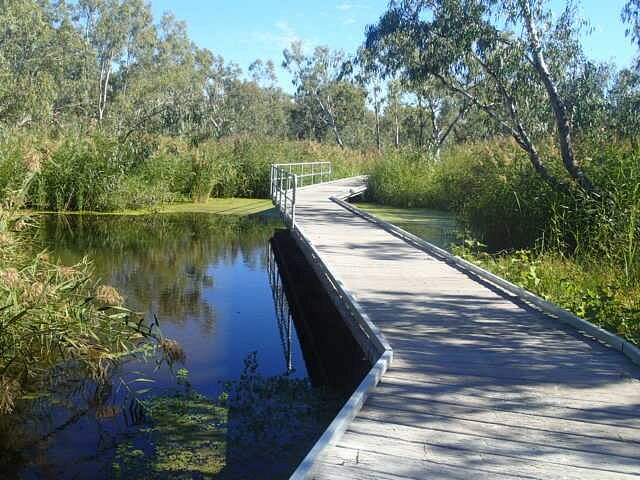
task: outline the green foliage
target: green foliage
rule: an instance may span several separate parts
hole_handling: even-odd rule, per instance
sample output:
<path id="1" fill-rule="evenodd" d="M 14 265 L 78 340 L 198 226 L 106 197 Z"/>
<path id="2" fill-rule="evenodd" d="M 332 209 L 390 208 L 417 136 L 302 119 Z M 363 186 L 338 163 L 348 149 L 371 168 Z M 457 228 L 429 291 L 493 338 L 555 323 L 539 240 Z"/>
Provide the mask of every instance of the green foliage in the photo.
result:
<path id="1" fill-rule="evenodd" d="M 22 184 L 27 171 L 27 165 L 28 153 L 25 149 L 25 142 L 20 138 L 11 136 L 0 139 L 0 198 L 6 198 L 9 192 L 18 190 Z"/>
<path id="2" fill-rule="evenodd" d="M 530 166 L 520 150 L 511 141 L 495 141 L 451 147 L 444 152 L 440 162 L 411 154 L 386 154 L 384 160 L 372 166 L 368 195 L 373 201 L 394 206 L 432 208 L 452 211 L 491 251 L 536 246 L 569 254 L 604 258 L 620 266 L 626 278 L 637 277 L 640 266 L 638 259 L 640 198 L 637 185 L 640 181 L 638 165 L 640 151 L 628 144 L 619 142 L 605 145 L 586 143 L 579 144 L 577 150 L 585 162 L 585 167 L 606 193 L 599 199 L 571 190 L 562 194 L 552 190 Z M 552 157 L 554 151 L 550 147 L 545 154 Z"/>
<path id="3" fill-rule="evenodd" d="M 410 152 L 385 154 L 384 160 L 373 165 L 369 180 L 370 190 L 366 193 L 373 201 L 401 207 L 420 207 L 452 211 L 458 214 L 461 221 L 493 249 L 498 249 L 527 244 L 541 235 L 549 212 L 549 204 L 556 196 L 531 168 L 521 152 L 511 141 L 496 141 L 490 146 L 485 143 L 468 144 L 460 147 L 453 147 L 443 152 L 441 161 L 435 161 L 424 155 L 417 155 Z"/>
<path id="4" fill-rule="evenodd" d="M 332 161 L 334 168 L 334 178 L 362 173 L 377 158 L 377 154 L 357 151 L 312 142 L 292 141 L 269 138 L 240 137 L 204 142 L 194 145 L 177 138 L 148 135 L 131 136 L 123 142 L 119 137 L 95 131 L 88 135 L 75 134 L 59 135 L 50 139 L 26 135 L 0 139 L 0 190 L 19 184 L 26 174 L 30 164 L 37 164 L 42 171 L 30 187 L 26 200 L 27 206 L 41 210 L 54 211 L 113 211 L 144 208 L 158 211 L 166 204 L 190 199 L 196 202 L 206 202 L 209 197 L 268 198 L 270 165 L 274 163 L 310 161 Z"/>
<path id="5" fill-rule="evenodd" d="M 368 188 L 366 196 L 374 201 L 387 205 L 410 208 L 415 207 L 425 207 L 445 209 L 447 205 L 441 205 L 439 201 L 431 196 L 433 189 L 431 185 L 433 177 L 433 171 L 435 164 L 426 157 L 408 150 L 404 151 L 389 150 L 384 152 L 382 161 L 373 164 L 369 176 Z"/>
<path id="6" fill-rule="evenodd" d="M 622 19 L 629 25 L 626 31 L 627 36 L 631 37 L 632 41 L 640 47 L 640 0 L 628 0 L 625 5 L 622 12 Z"/>
<path id="7" fill-rule="evenodd" d="M 463 247 L 457 247 L 456 253 L 465 258 L 573 313 L 578 316 L 640 345 L 640 282 L 629 283 L 619 276 L 619 269 L 614 265 L 581 259 L 580 261 L 550 252 L 536 253 L 529 250 L 520 250 L 495 256 Z"/>
<path id="8" fill-rule="evenodd" d="M 41 173 L 33 184 L 31 192 L 35 192 L 33 204 L 39 207 L 60 210 L 102 210 L 104 198 L 115 189 L 127 165 L 130 161 L 114 140 L 98 134 L 87 137 L 70 136 L 58 143 L 55 148 L 43 161 Z"/>
<path id="9" fill-rule="evenodd" d="M 308 380 L 292 378 L 286 375 L 263 377 L 259 372 L 256 352 L 244 359 L 244 368 L 239 380 L 224 382 L 224 392 L 214 401 L 192 390 L 188 380 L 188 372 L 180 371 L 177 379 L 182 388 L 162 396 L 153 396 L 144 400 L 148 425 L 140 430 L 132 440 L 118 446 L 112 469 L 114 478 L 164 479 L 169 478 L 287 478 L 309 449 L 309 443 L 314 441 L 334 416 L 340 405 L 339 399 L 321 390 L 312 388 Z"/>
<path id="10" fill-rule="evenodd" d="M 353 137 L 358 135 L 353 128 L 358 122 L 363 120 L 365 115 L 365 93 L 361 86 L 349 79 L 347 57 L 342 51 L 332 51 L 327 47 L 316 47 L 312 55 L 308 56 L 303 53 L 301 42 L 294 42 L 289 49 L 285 49 L 283 66 L 293 75 L 293 82 L 297 89 L 295 97 L 296 105 L 293 115 L 295 122 L 296 137 L 317 140 L 333 138 L 340 147 L 344 147 L 345 131 L 352 127 L 349 133 Z M 353 139 L 349 144 L 354 144 Z"/>
<path id="11" fill-rule="evenodd" d="M 28 181 L 33 177 L 30 173 L 21 191 L 12 192 L 7 203 L 0 205 L 0 415 L 11 412 L 18 407 L 20 401 L 45 396 L 57 379 L 67 378 L 75 373 L 81 378 L 87 377 L 98 383 L 109 382 L 112 370 L 121 359 L 149 340 L 162 340 L 159 332 L 154 332 L 131 312 L 123 307 L 123 299 L 113 287 L 96 284 L 91 280 L 91 266 L 86 259 L 74 266 L 63 266 L 52 261 L 45 252 L 38 252 L 31 238 L 23 231 L 29 227 L 30 220 L 19 215 L 16 208 L 20 206 Z M 48 378 L 53 369 L 64 364 L 66 375 L 52 375 L 52 379 Z"/>
<path id="12" fill-rule="evenodd" d="M 568 176 L 587 192 L 593 193 L 595 189 L 592 182 L 575 159 L 571 134 L 571 117 L 567 110 L 567 89 L 563 85 L 571 82 L 568 72 L 580 70 L 584 62 L 578 34 L 582 25 L 577 19 L 574 5 L 570 2 L 558 18 L 553 17 L 546 2 L 474 0 L 463 3 L 446 0 L 421 1 L 406 0 L 392 3 L 377 24 L 367 28 L 366 47 L 378 61 L 377 68 L 388 74 L 401 74 L 415 84 L 425 86 L 434 78 L 453 97 L 482 113 L 505 133 L 511 135 L 540 175 L 557 192 L 566 189 L 538 152 L 538 142 L 554 132 L 557 138 L 559 155 Z M 572 94 L 578 92 L 580 88 L 573 88 Z M 584 102 L 571 100 L 576 105 Z"/>

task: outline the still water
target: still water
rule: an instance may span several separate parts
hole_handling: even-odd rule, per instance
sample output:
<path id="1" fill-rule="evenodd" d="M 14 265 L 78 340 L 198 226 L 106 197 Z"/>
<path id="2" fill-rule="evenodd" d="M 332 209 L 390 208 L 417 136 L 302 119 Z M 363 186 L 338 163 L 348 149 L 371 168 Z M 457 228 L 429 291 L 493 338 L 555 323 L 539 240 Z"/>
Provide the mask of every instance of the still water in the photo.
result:
<path id="1" fill-rule="evenodd" d="M 173 365 L 139 357 L 128 361 L 114 374 L 112 385 L 100 388 L 88 382 L 70 381 L 68 390 L 36 403 L 13 433 L 0 432 L 0 442 L 10 446 L 10 435 L 16 435 L 15 450 L 4 448 L 1 477 L 26 479 L 189 478 L 286 478 L 336 412 L 345 397 L 325 388 L 312 388 L 295 331 L 278 316 L 271 283 L 278 272 L 267 242 L 281 222 L 271 216 L 239 217 L 196 214 L 136 216 L 43 216 L 38 235 L 52 256 L 71 266 L 87 255 L 93 260 L 95 278 L 118 289 L 129 307 L 157 320 L 164 335 L 179 342 L 187 355 L 184 362 Z"/>

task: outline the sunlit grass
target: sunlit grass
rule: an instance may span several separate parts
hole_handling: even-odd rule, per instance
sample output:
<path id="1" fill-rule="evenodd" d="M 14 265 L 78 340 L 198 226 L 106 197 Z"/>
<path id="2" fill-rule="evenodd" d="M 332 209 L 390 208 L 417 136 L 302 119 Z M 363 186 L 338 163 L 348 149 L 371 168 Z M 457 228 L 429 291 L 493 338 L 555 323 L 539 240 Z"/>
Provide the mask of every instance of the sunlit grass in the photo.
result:
<path id="1" fill-rule="evenodd" d="M 270 200 L 262 199 L 232 198 L 212 198 L 204 202 L 185 202 L 162 205 L 154 208 L 131 209 L 111 212 L 97 211 L 67 211 L 59 212 L 42 210 L 25 212 L 32 214 L 39 214 L 58 213 L 68 215 L 145 215 L 155 213 L 161 214 L 184 213 L 206 213 L 224 215 L 233 215 L 244 216 L 248 215 L 272 213 L 273 206 Z"/>

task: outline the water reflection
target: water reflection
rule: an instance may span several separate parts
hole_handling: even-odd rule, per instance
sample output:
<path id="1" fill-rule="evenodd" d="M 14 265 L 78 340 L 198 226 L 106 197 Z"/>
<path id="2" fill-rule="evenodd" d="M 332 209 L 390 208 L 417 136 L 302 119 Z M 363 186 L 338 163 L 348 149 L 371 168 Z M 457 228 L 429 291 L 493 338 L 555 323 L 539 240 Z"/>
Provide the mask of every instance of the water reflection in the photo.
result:
<path id="1" fill-rule="evenodd" d="M 42 241 L 65 263 L 74 263 L 82 254 L 93 258 L 97 277 L 120 288 L 125 295 L 129 306 L 155 313 L 158 317 L 170 319 L 171 323 L 184 323 L 197 318 L 204 332 L 211 332 L 215 323 L 214 305 L 203 300 L 203 290 L 214 287 L 215 280 L 209 270 L 212 265 L 229 267 L 241 262 L 251 271 L 264 269 L 264 250 L 266 240 L 278 222 L 270 219 L 196 214 L 137 216 L 49 216 L 44 219 L 41 230 Z"/>
<path id="2" fill-rule="evenodd" d="M 285 303 L 277 304 L 268 280 L 277 285 L 277 268 L 269 269 L 268 240 L 280 222 L 274 218 L 220 217 L 203 214 L 184 214 L 134 217 L 92 216 L 44 216 L 38 234 L 42 244 L 65 263 L 72 264 L 87 254 L 94 260 L 95 276 L 119 289 L 129 306 L 159 320 L 163 333 L 181 343 L 187 355 L 185 363 L 174 367 L 131 359 L 114 374 L 113 384 L 100 388 L 70 373 L 66 365 L 56 375 L 55 394 L 24 406 L 21 416 L 15 416 L 11 425 L 0 426 L 0 470 L 6 478 L 114 478 L 140 478 L 132 468 L 140 455 L 155 462 L 159 473 L 146 478 L 206 478 L 215 472 L 201 472 L 189 470 L 188 456 L 195 451 L 225 460 L 217 466 L 231 478 L 243 478 L 247 452 L 254 451 L 252 467 L 256 473 L 269 464 L 274 472 L 289 471 L 299 457 L 337 407 L 334 400 L 327 401 L 310 385 L 295 328 L 290 319 L 282 322 L 276 312 L 287 308 Z M 271 445 L 236 440 L 244 430 L 255 431 L 255 425 L 264 425 L 263 441 L 276 438 L 295 443 L 284 458 L 270 453 Z M 282 429 L 296 425 L 289 417 L 307 411 L 307 427 L 288 433 Z M 250 378 L 243 385 L 263 386 L 251 395 L 237 385 L 242 378 Z M 256 352 L 253 374 L 246 376 L 246 362 Z M 206 448 L 184 442 L 185 437 L 211 444 Z M 170 457 L 175 460 L 170 468 L 161 462 Z M 168 412 L 183 412 L 180 422 Z M 175 451 L 173 439 L 185 447 Z M 188 377 L 188 388 L 181 381 Z M 190 418 L 187 426 L 179 423 Z"/>
<path id="3" fill-rule="evenodd" d="M 286 366 L 286 373 L 290 373 L 293 369 L 292 362 L 292 342 L 293 316 L 286 295 L 285 289 L 279 269 L 275 254 L 270 243 L 268 249 L 268 273 L 270 286 L 272 291 L 275 310 Z"/>

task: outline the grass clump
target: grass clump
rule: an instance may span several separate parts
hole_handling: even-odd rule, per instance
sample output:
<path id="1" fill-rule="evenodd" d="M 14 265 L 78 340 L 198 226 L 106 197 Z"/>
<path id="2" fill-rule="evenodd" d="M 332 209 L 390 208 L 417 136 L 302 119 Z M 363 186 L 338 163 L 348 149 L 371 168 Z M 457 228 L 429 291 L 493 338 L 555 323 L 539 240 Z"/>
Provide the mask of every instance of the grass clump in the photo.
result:
<path id="1" fill-rule="evenodd" d="M 28 232 L 31 221 L 18 213 L 35 172 L 29 170 L 21 189 L 11 192 L 0 207 L 0 415 L 11 413 L 18 408 L 20 401 L 46 396 L 55 385 L 55 377 L 49 378 L 51 371 L 64 365 L 65 373 L 75 372 L 79 378 L 86 377 L 99 384 L 109 382 L 113 369 L 121 359 L 142 345 L 149 346 L 162 338 L 122 305 L 124 300 L 113 287 L 97 284 L 92 280 L 90 263 L 86 259 L 74 266 L 65 266 L 51 261 L 47 253 L 37 250 Z"/>
<path id="2" fill-rule="evenodd" d="M 132 209 L 156 209 L 167 203 L 188 202 L 204 203 L 210 198 L 268 198 L 270 165 L 274 163 L 333 161 L 335 178 L 362 173 L 377 157 L 377 153 L 343 149 L 318 143 L 267 138 L 238 137 L 192 144 L 180 138 L 143 134 L 129 136 L 125 139 L 97 130 L 87 134 L 59 133 L 55 136 L 22 134 L 0 138 L 0 190 L 19 185 L 26 172 L 24 158 L 30 158 L 41 165 L 41 173 L 31 186 L 25 200 L 28 207 L 39 210 L 58 211 L 112 211 Z"/>

